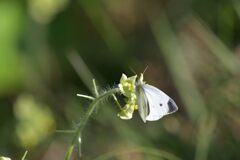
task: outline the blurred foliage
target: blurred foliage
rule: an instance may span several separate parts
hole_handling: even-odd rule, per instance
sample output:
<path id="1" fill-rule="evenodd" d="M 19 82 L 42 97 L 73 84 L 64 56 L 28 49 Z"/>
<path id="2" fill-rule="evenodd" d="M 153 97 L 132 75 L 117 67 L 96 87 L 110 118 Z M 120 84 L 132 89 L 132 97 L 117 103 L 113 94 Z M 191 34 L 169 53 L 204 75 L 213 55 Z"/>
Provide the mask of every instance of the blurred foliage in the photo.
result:
<path id="1" fill-rule="evenodd" d="M 18 54 L 18 50 L 16 44 L 17 44 L 17 40 L 19 37 L 21 25 L 22 16 L 22 10 L 19 5 L 13 2 L 4 1 L 0 1 L 0 18 L 2 22 L 1 21 L 0 28 L 0 43 L 1 45 L 0 50 L 1 54 L 0 63 L 0 94 L 4 94 L 4 93 L 9 91 L 10 90 L 18 88 L 18 87 L 21 82 L 22 75 L 23 73 L 21 59 L 20 55 Z"/>
<path id="2" fill-rule="evenodd" d="M 0 160 L 12 160 L 10 158 L 6 157 L 0 157 Z"/>
<path id="3" fill-rule="evenodd" d="M 46 1 L 40 0 L 28 0 L 28 6 L 29 4 L 28 10 L 29 8 L 29 13 L 30 13 L 33 19 L 40 23 L 47 23 L 52 20 L 53 17 L 66 6 L 67 0 L 44 0 Z"/>
<path id="4" fill-rule="evenodd" d="M 19 140 L 18 144 L 22 146 L 27 148 L 32 147 L 48 136 L 51 132 L 55 131 L 55 123 L 53 119 L 53 117 L 48 107 L 43 105 L 36 102 L 35 101 L 32 96 L 24 95 L 20 95 L 22 96 L 17 99 L 15 106 L 14 111 L 17 122 L 16 127 L 16 134 Z"/>
<path id="5" fill-rule="evenodd" d="M 133 75 L 132 68 L 137 73 L 141 73 L 148 64 L 149 68 L 144 76 L 147 83 L 157 86 L 173 98 L 179 106 L 179 111 L 156 122 L 143 123 L 136 113 L 130 121 L 121 120 L 117 115 L 118 110 L 111 99 L 101 104 L 95 112 L 85 129 L 82 136 L 82 159 L 133 159 L 137 160 L 150 159 L 172 159 L 176 158 L 201 160 L 208 159 L 240 159 L 240 154 L 238 150 L 240 146 L 240 77 L 239 73 L 240 41 L 240 0 L 212 0 L 185 0 L 181 1 L 173 0 L 168 1 L 162 0 L 139 1 L 135 0 L 102 0 L 98 1 L 88 0 L 0 0 L 0 136 L 0 154 L 15 159 L 21 158 L 27 146 L 29 150 L 27 159 L 45 159 L 58 160 L 63 158 L 72 137 L 71 134 L 54 133 L 54 129 L 74 129 L 85 113 L 89 101 L 76 97 L 77 93 L 94 94 L 91 83 L 92 78 L 96 78 L 98 87 L 102 91 L 117 85 L 122 74 Z"/>

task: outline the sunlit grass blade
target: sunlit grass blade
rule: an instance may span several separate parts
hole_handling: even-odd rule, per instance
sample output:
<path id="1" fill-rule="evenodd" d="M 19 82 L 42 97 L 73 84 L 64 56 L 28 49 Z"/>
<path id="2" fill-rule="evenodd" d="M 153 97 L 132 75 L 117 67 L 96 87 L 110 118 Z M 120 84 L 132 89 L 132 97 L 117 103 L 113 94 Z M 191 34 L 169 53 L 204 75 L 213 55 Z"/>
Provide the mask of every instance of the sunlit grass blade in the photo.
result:
<path id="1" fill-rule="evenodd" d="M 92 22 L 104 41 L 112 52 L 113 53 L 119 53 L 119 52 L 123 54 L 125 50 L 126 46 L 125 41 L 122 36 L 118 29 L 115 26 L 110 17 L 104 9 L 103 6 L 105 5 L 101 4 L 101 1 L 83 0 L 78 0 L 79 4 L 81 5 L 83 9 L 89 17 Z"/>
<path id="2" fill-rule="evenodd" d="M 196 149 L 195 160 L 207 160 L 208 158 L 207 159 L 210 144 L 213 136 L 214 130 L 216 126 L 216 118 L 213 116 L 208 116 L 206 115 L 202 117 L 199 123 L 200 123 L 199 125 L 197 139 L 197 144 Z"/>
<path id="3" fill-rule="evenodd" d="M 91 83 L 93 76 L 92 74 L 83 60 L 79 54 L 75 51 L 70 51 L 67 55 L 67 57 L 69 61 L 78 75 L 89 90 L 90 91 L 92 92 L 92 88 Z"/>
<path id="4" fill-rule="evenodd" d="M 227 69 L 232 73 L 234 74 L 238 72 L 239 70 L 240 64 L 239 62 L 231 50 L 215 35 L 206 27 L 205 26 L 207 25 L 201 25 L 204 23 L 200 20 L 195 19 L 197 18 L 192 18 L 192 26 L 191 28 L 194 32 L 202 41 L 208 48 L 211 52 L 225 67 Z"/>
<path id="5" fill-rule="evenodd" d="M 24 155 L 22 156 L 21 160 L 26 160 L 26 158 L 28 151 L 25 151 Z"/>

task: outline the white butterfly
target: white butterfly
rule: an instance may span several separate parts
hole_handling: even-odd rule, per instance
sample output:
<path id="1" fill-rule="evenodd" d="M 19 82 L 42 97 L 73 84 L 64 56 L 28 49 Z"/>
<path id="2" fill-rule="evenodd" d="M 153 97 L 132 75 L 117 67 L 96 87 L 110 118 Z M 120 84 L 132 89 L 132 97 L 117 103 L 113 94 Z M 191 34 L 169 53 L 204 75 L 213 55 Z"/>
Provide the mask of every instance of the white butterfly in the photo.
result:
<path id="1" fill-rule="evenodd" d="M 138 99 L 138 110 L 141 117 L 144 122 L 149 121 L 154 121 L 158 120 L 164 116 L 175 112 L 179 109 L 178 108 L 175 102 L 167 95 L 163 92 L 157 88 L 151 85 L 145 84 L 145 82 L 143 82 L 143 74 L 141 74 L 141 76 L 137 82 L 136 85 L 136 91 Z"/>

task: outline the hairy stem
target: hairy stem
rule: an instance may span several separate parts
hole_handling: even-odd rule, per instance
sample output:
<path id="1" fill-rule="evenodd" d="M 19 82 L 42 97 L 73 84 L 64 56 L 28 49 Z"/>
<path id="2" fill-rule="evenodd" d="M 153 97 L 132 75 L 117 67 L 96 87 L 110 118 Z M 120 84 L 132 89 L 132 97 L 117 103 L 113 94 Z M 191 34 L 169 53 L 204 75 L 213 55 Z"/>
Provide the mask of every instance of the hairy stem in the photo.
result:
<path id="1" fill-rule="evenodd" d="M 87 111 L 86 112 L 86 113 L 83 118 L 82 118 L 78 127 L 75 133 L 71 143 L 67 151 L 67 153 L 65 157 L 65 160 L 70 160 L 75 144 L 78 140 L 80 135 L 81 135 L 81 133 L 89 118 L 93 112 L 99 102 L 103 99 L 109 96 L 110 96 L 115 93 L 119 92 L 121 91 L 117 88 L 113 88 L 115 89 L 112 89 L 100 95 L 98 96 L 100 97 L 95 98 L 89 106 Z"/>

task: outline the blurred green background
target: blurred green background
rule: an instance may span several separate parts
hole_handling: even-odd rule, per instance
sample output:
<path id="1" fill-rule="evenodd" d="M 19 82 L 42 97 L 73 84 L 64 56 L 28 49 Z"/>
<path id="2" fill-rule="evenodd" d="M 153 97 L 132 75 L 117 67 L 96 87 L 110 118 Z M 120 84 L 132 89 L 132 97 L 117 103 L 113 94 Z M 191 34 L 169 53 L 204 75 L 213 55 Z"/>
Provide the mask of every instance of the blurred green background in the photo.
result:
<path id="1" fill-rule="evenodd" d="M 181 159 L 198 160 L 215 159 L 219 160 L 240 159 L 240 76 L 239 71 L 240 45 L 240 0 L 151 0 L 147 1 L 129 0 L 20 0 L 0 0 L 0 154 L 15 159 L 20 159 L 25 150 L 29 151 L 26 159 L 43 160 L 63 160 L 73 135 L 60 133 L 56 133 L 56 129 L 72 129 L 77 126 L 90 101 L 76 97 L 77 93 L 92 95 L 92 78 L 96 79 L 99 89 L 103 91 L 117 85 L 123 72 L 129 76 L 134 75 L 130 68 L 140 73 L 148 66 L 145 76 L 146 82 L 161 89 L 174 99 L 179 107 L 179 111 L 158 121 L 143 123 L 136 111 L 132 120 L 126 121 L 117 117 L 118 110 L 111 99 L 102 103 L 89 122 L 83 132 L 82 139 L 82 159 L 93 159 L 97 158 L 117 160 L 154 160 L 165 159 L 174 155 Z M 77 158 L 76 151 L 73 157 Z"/>

